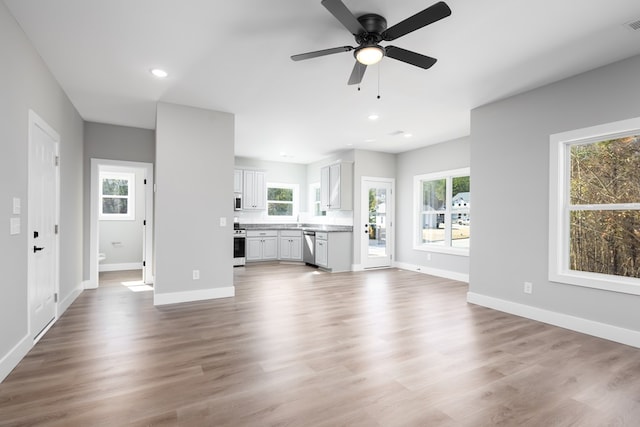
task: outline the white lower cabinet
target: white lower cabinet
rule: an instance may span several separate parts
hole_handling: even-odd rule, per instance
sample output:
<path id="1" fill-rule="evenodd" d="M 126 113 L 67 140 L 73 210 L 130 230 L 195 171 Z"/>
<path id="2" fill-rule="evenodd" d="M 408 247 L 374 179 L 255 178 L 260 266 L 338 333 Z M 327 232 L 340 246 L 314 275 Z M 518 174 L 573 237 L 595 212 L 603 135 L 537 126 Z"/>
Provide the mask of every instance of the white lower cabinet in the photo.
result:
<path id="1" fill-rule="evenodd" d="M 280 258 L 281 260 L 302 261 L 302 232 L 299 230 L 281 230 L 279 234 L 279 242 Z"/>
<path id="2" fill-rule="evenodd" d="M 278 239 L 278 232 L 269 230 L 264 231 L 260 230 L 247 230 L 246 247 L 246 261 L 253 261 L 276 260 L 278 257 L 278 247 L 277 243 Z"/>
<path id="3" fill-rule="evenodd" d="M 316 232 L 315 249 L 315 259 L 316 265 L 323 267 L 328 267 L 328 233 L 322 232 Z"/>
<path id="4" fill-rule="evenodd" d="M 353 232 L 316 232 L 315 255 L 316 265 L 326 270 L 333 272 L 339 272 L 352 271 L 352 242 Z"/>

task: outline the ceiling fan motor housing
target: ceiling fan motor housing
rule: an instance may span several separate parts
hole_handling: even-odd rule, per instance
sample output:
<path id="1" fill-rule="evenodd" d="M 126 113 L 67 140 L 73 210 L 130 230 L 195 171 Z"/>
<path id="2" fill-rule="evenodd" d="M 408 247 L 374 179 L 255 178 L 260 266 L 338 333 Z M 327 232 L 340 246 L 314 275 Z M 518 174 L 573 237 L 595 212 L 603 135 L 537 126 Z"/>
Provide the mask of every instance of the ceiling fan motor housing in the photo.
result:
<path id="1" fill-rule="evenodd" d="M 355 35 L 356 42 L 361 45 L 374 45 L 382 41 L 382 34 L 387 28 L 387 22 L 385 18 L 377 14 L 366 14 L 357 18 L 360 23 L 366 32 Z"/>

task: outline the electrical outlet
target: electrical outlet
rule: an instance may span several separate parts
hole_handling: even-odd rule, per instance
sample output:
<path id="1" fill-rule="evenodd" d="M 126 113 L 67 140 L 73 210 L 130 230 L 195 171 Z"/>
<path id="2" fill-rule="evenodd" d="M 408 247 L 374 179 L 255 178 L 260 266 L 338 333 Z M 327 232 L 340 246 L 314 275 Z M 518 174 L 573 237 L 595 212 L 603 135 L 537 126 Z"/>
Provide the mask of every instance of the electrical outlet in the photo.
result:
<path id="1" fill-rule="evenodd" d="M 528 294 L 532 294 L 532 288 L 533 286 L 531 282 L 524 282 L 524 293 Z"/>
<path id="2" fill-rule="evenodd" d="M 199 280 L 200 278 L 200 271 L 198 270 L 193 270 L 192 275 L 193 280 Z"/>
<path id="3" fill-rule="evenodd" d="M 426 256 L 427 261 L 431 261 L 431 253 L 427 253 Z"/>

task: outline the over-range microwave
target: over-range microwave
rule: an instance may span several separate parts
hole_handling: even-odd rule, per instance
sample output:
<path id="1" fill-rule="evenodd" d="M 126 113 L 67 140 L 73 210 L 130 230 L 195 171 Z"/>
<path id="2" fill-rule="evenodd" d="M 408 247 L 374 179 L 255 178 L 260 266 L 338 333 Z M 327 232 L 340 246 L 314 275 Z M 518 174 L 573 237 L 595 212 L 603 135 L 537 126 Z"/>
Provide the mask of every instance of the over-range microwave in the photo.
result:
<path id="1" fill-rule="evenodd" d="M 242 194 L 240 193 L 234 193 L 234 210 L 238 211 L 241 210 L 242 210 Z"/>

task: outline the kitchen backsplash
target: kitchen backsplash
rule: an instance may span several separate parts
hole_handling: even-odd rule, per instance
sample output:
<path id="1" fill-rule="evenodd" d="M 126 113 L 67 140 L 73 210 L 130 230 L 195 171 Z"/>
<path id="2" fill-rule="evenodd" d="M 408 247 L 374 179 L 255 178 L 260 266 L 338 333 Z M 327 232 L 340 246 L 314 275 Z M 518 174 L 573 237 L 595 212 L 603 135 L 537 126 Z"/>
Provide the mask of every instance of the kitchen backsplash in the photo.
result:
<path id="1" fill-rule="evenodd" d="M 238 217 L 240 224 L 285 223 L 325 224 L 330 225 L 342 225 L 353 226 L 353 211 L 329 211 L 326 216 L 313 216 L 306 212 L 301 212 L 298 216 L 291 218 L 286 217 L 268 216 L 266 211 L 261 211 L 257 212 L 251 211 L 235 211 L 234 216 Z"/>

